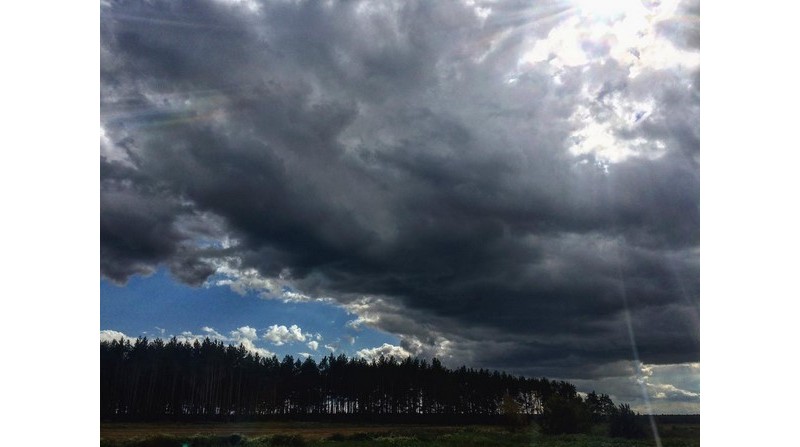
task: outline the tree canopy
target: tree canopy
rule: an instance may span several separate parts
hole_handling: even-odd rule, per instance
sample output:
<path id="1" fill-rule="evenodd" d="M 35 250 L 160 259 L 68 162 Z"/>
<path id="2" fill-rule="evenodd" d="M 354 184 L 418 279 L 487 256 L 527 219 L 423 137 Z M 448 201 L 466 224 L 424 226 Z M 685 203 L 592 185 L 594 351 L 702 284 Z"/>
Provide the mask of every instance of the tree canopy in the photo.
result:
<path id="1" fill-rule="evenodd" d="M 240 346 L 227 345 L 208 339 L 191 343 L 171 339 L 167 341 L 140 338 L 133 342 L 120 339 L 100 344 L 101 376 L 101 418 L 108 419 L 146 420 L 173 419 L 248 419 L 279 416 L 393 416 L 436 415 L 484 421 L 498 420 L 511 408 L 524 417 L 545 413 L 547 402 L 571 403 L 596 418 L 602 418 L 614 405 L 607 395 L 598 396 L 593 392 L 585 402 L 570 382 L 510 375 L 504 372 L 467 368 L 448 369 L 437 358 L 430 361 L 414 358 L 381 357 L 375 360 L 329 355 L 316 362 L 311 356 L 303 360 L 288 356 L 280 360 L 276 357 L 261 357 Z"/>

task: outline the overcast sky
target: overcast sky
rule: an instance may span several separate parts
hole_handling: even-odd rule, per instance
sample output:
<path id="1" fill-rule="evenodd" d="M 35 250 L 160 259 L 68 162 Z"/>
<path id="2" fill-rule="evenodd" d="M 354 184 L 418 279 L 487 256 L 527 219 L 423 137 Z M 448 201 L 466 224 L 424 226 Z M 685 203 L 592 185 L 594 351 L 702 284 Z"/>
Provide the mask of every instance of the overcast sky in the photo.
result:
<path id="1" fill-rule="evenodd" d="M 381 354 L 437 356 L 450 366 L 488 367 L 521 374 L 570 380 L 583 391 L 597 389 L 646 413 L 645 394 L 656 413 L 699 412 L 699 157 L 699 3 L 694 1 L 416 1 L 103 1 L 101 8 L 101 197 L 101 338 L 138 335 L 218 338 L 263 353 L 322 356 L 329 352 L 370 357 Z"/>

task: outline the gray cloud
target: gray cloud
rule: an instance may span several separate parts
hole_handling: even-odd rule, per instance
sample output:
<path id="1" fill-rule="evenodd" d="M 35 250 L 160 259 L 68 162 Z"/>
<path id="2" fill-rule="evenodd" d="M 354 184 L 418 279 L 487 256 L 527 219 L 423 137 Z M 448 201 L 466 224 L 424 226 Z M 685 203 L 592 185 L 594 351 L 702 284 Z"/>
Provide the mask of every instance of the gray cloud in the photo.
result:
<path id="1" fill-rule="evenodd" d="M 670 39 L 678 46 L 695 50 L 700 48 L 700 28 L 699 24 L 700 10 L 700 4 L 699 0 L 684 0 L 680 4 L 674 17 L 659 22 L 657 28 L 660 33 Z"/>
<path id="2" fill-rule="evenodd" d="M 643 47 L 619 55 L 601 43 L 581 45 L 585 64 L 569 66 L 570 49 L 555 37 L 567 12 L 557 3 L 534 7 L 519 2 L 464 4 L 453 2 L 149 2 L 111 2 L 101 10 L 101 273 L 117 283 L 166 265 L 177 279 L 190 284 L 201 284 L 229 259 L 271 281 L 289 285 L 306 296 L 329 298 L 355 312 L 371 325 L 400 336 L 402 351 L 526 373 L 590 379 L 606 376 L 609 366 L 632 357 L 625 316 L 630 315 L 641 360 L 646 364 L 675 364 L 699 361 L 699 68 L 688 62 L 666 67 Z M 691 52 L 694 47 L 687 19 L 654 24 L 653 36 Z M 527 56 L 541 41 L 550 46 L 545 60 Z"/>

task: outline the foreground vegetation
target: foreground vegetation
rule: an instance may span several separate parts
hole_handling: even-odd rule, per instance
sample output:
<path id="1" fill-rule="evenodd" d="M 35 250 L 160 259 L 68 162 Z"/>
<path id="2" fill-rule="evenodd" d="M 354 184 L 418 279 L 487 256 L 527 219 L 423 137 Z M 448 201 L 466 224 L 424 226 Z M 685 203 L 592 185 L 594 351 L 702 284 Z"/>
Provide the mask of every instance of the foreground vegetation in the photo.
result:
<path id="1" fill-rule="evenodd" d="M 596 424 L 588 434 L 543 435 L 536 425 L 515 429 L 483 426 L 463 427 L 377 426 L 349 426 L 317 424 L 289 424 L 278 427 L 263 427 L 261 433 L 273 430 L 280 432 L 268 434 L 257 434 L 259 424 L 229 424 L 229 430 L 236 429 L 253 434 L 225 433 L 225 424 L 210 426 L 192 426 L 202 432 L 215 434 L 187 434 L 192 428 L 176 425 L 145 426 L 153 430 L 161 430 L 163 434 L 125 438 L 121 436 L 125 430 L 113 431 L 114 425 L 104 425 L 105 429 L 115 433 L 116 439 L 101 438 L 101 447 L 226 447 L 230 446 L 253 447 L 285 446 L 290 447 L 364 447 L 368 446 L 405 447 L 501 447 L 524 446 L 561 447 L 639 447 L 656 445 L 652 437 L 637 439 L 611 438 L 606 435 L 608 427 L 603 424 Z M 690 447 L 699 446 L 699 424 L 667 424 L 660 428 L 662 446 L 667 447 Z"/>

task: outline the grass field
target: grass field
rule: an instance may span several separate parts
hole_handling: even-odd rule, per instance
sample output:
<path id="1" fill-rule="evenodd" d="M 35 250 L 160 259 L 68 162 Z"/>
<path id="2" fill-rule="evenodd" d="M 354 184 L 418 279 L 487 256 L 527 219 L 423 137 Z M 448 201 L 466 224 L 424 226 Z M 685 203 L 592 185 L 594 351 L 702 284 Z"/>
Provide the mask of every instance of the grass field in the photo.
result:
<path id="1" fill-rule="evenodd" d="M 450 426 L 379 425 L 306 423 L 239 423 L 235 424 L 101 424 L 101 447 L 219 447 L 228 446 L 257 447 L 278 446 L 301 447 L 305 446 L 350 447 L 384 446 L 389 447 L 479 447 L 541 446 L 546 447 L 639 447 L 657 445 L 653 439 L 629 440 L 604 436 L 604 426 L 596 426 L 593 434 L 548 436 L 540 434 L 535 426 L 523 430 L 511 431 L 499 427 L 481 426 L 456 427 Z M 699 424 L 666 424 L 659 427 L 662 445 L 666 447 L 690 447 L 699 446 Z"/>

